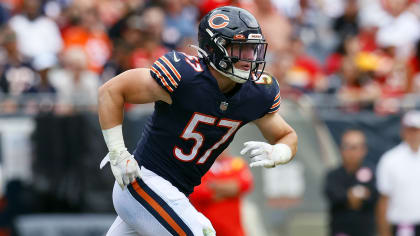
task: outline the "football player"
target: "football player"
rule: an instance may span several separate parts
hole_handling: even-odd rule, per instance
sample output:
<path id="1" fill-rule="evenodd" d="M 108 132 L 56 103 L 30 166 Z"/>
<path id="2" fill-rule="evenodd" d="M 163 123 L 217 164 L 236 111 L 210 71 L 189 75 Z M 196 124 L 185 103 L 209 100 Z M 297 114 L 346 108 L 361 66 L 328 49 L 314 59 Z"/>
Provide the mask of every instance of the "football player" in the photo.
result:
<path id="1" fill-rule="evenodd" d="M 198 57 L 172 51 L 159 58 L 150 69 L 142 68 L 129 70 L 111 79 L 99 89 L 99 118 L 105 141 L 109 151 L 101 166 L 109 161 L 116 180 L 113 192 L 113 203 L 118 216 L 106 235 L 110 236 L 129 235 L 216 235 L 210 221 L 190 204 L 187 197 L 200 182 L 201 178 L 208 170 L 220 153 L 229 145 L 239 128 L 250 122 L 254 122 L 268 142 L 247 141 L 240 154 L 250 157 L 251 167 L 261 166 L 269 168 L 289 162 L 296 153 L 297 145 L 297 136 L 294 130 L 276 113 L 280 106 L 280 91 L 275 78 L 263 73 L 267 46 L 259 25 L 255 18 L 247 11 L 237 7 L 221 7 L 210 12 L 200 20 L 198 38 Z M 125 146 L 122 133 L 123 107 L 125 102 L 140 104 L 154 102 L 155 110 L 145 126 L 140 140 L 134 152 L 130 154 Z"/>

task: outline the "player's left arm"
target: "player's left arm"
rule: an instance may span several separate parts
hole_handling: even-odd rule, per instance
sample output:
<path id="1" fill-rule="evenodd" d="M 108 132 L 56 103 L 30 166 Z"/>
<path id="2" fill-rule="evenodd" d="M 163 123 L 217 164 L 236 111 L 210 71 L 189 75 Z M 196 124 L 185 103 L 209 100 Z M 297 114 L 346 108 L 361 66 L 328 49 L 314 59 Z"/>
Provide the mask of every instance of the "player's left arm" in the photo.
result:
<path id="1" fill-rule="evenodd" d="M 268 143 L 264 142 L 252 141 L 244 143 L 244 147 L 241 152 L 242 155 L 247 154 L 251 159 L 251 167 L 259 166 L 263 166 L 267 168 L 270 168 L 280 164 L 285 164 L 292 160 L 297 151 L 297 146 L 298 138 L 294 129 L 277 113 L 268 113 L 260 119 L 253 121 L 257 126 L 267 141 Z"/>
<path id="2" fill-rule="evenodd" d="M 297 139 L 298 141 L 297 135 L 294 129 L 277 113 L 269 113 L 254 122 L 260 130 L 265 138 L 270 144 L 274 144 L 283 143 L 288 145 L 291 149 L 294 156 L 297 150 Z"/>

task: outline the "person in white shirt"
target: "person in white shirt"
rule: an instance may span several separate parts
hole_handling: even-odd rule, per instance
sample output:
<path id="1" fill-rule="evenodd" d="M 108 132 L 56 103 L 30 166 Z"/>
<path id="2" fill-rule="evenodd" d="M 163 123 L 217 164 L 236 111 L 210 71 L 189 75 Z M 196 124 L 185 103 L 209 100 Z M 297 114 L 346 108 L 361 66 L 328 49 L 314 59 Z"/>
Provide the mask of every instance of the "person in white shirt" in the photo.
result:
<path id="1" fill-rule="evenodd" d="M 407 236 L 420 236 L 420 111 L 413 110 L 406 113 L 403 117 L 401 134 L 403 141 L 398 145 L 385 153 L 381 158 L 378 164 L 377 171 L 377 188 L 381 195 L 378 203 L 377 212 L 377 216 L 378 230 L 381 236 L 389 236 L 393 235 L 398 236 L 402 235 Z"/>
<path id="2" fill-rule="evenodd" d="M 41 1 L 25 0 L 23 3 L 22 13 L 12 17 L 9 22 L 10 27 L 16 32 L 19 52 L 31 59 L 45 55 L 50 55 L 54 56 L 58 54 L 62 48 L 63 43 L 59 29 L 56 23 L 51 19 L 41 14 L 40 13 L 40 5 Z"/>
<path id="3" fill-rule="evenodd" d="M 60 114 L 69 114 L 76 110 L 78 111 L 83 110 L 96 110 L 98 89 L 100 85 L 99 75 L 87 69 L 87 58 L 81 47 L 73 46 L 64 51 L 62 57 L 62 61 L 63 67 L 53 68 L 48 74 L 50 82 L 57 90 L 58 104 L 55 111 Z"/>

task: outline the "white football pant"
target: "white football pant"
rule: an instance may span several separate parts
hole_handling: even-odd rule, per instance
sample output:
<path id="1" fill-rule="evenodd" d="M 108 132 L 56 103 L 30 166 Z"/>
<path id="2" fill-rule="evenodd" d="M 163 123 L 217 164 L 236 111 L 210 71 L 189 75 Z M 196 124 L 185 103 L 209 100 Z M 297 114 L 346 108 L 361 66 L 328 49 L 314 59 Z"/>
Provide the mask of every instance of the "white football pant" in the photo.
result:
<path id="1" fill-rule="evenodd" d="M 113 193 L 113 203 L 118 216 L 105 236 L 161 236 L 170 235 L 203 236 L 203 230 L 214 230 L 209 220 L 192 206 L 187 197 L 169 182 L 146 168 L 141 167 L 141 177 L 126 187 L 122 190 L 117 183 L 114 184 Z"/>

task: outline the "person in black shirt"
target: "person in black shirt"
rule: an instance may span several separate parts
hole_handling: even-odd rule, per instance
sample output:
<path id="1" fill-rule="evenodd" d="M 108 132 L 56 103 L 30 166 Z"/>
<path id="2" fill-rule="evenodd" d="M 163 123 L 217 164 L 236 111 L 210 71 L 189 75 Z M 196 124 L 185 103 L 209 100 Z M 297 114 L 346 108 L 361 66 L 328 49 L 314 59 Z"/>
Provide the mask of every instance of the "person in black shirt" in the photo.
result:
<path id="1" fill-rule="evenodd" d="M 378 194 L 375 188 L 374 170 L 362 164 L 367 152 L 367 149 L 365 136 L 361 131 L 352 129 L 343 133 L 340 146 L 342 158 L 342 165 L 335 169 L 328 172 L 326 179 L 325 192 L 329 204 L 330 226 L 330 236 L 373 236 L 375 233 L 375 226 L 374 209 Z"/>

